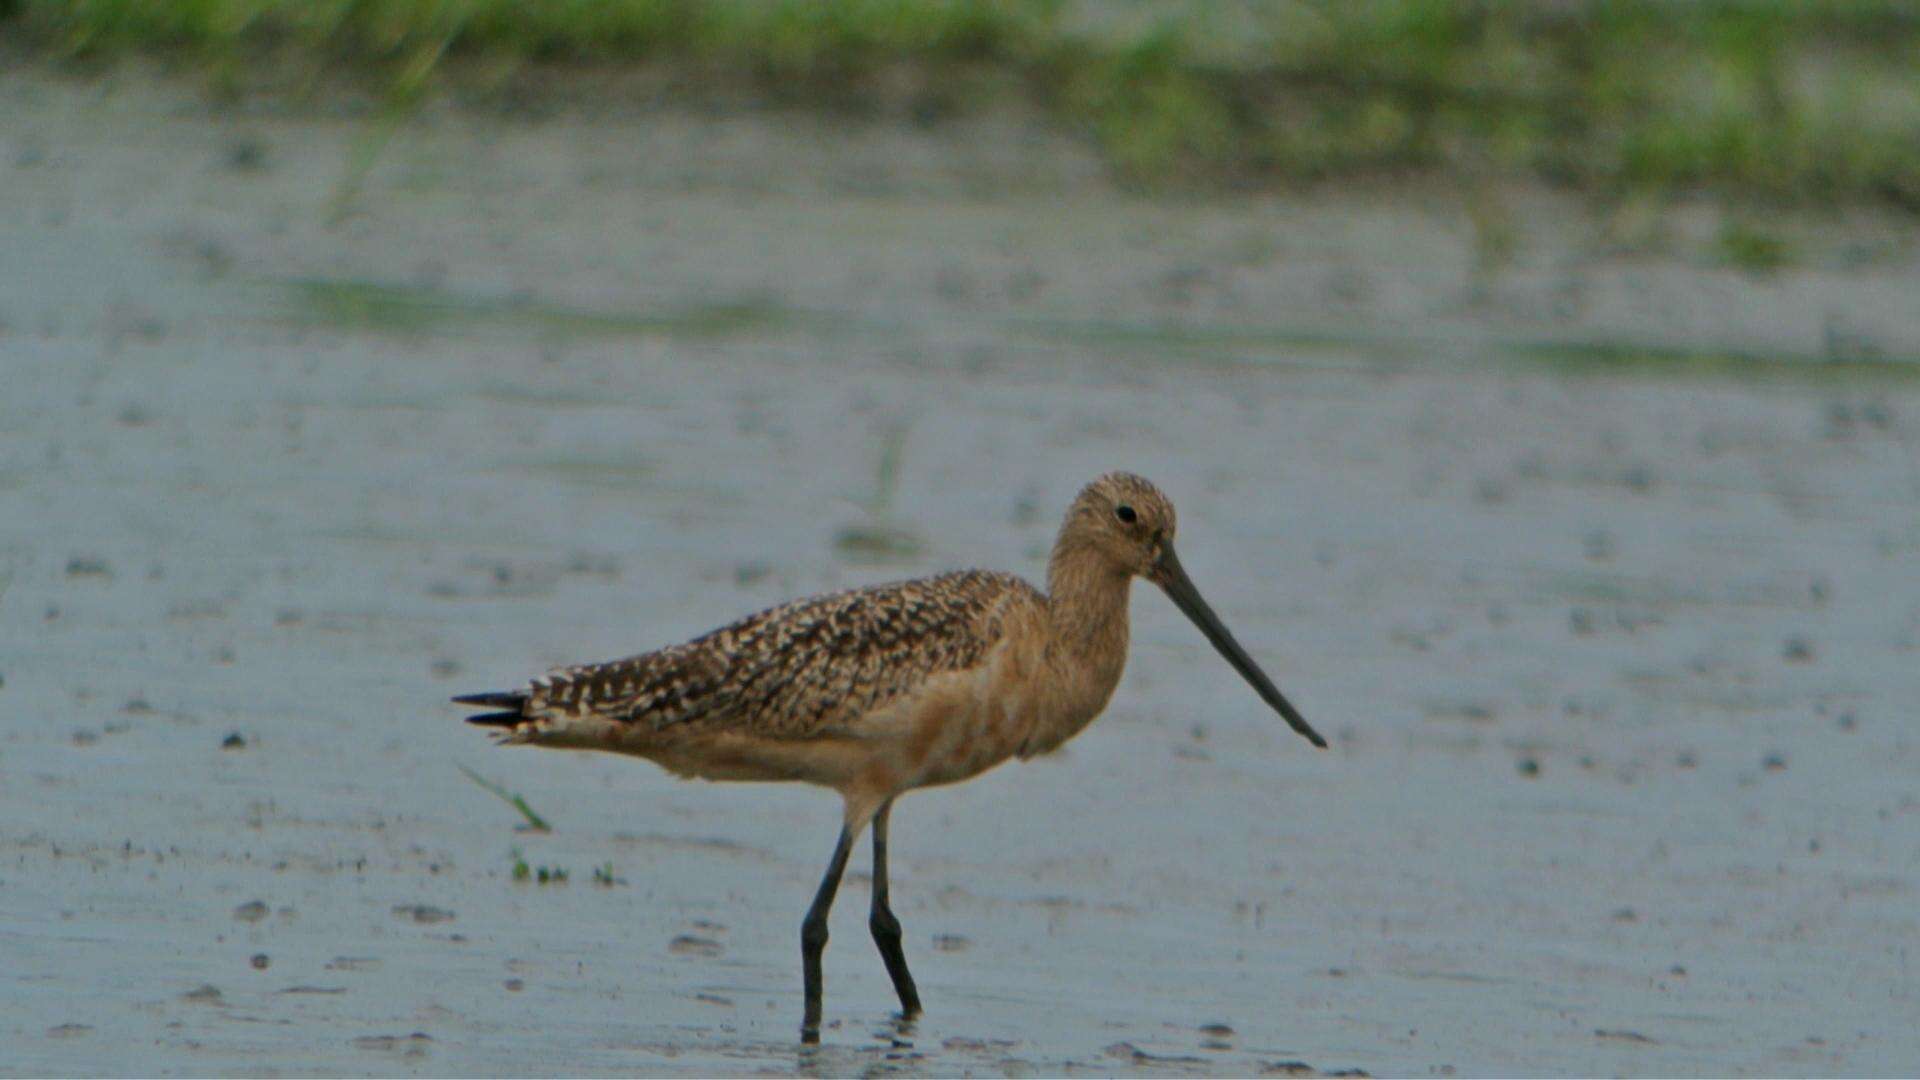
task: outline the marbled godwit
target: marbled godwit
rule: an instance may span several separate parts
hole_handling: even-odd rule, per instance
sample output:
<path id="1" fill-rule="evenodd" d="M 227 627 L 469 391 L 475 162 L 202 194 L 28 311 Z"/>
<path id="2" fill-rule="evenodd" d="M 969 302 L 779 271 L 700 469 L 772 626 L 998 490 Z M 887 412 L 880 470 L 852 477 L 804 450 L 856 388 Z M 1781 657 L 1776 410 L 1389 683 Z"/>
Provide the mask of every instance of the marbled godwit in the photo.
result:
<path id="1" fill-rule="evenodd" d="M 828 938 L 827 919 L 854 842 L 870 823 L 874 831 L 870 927 L 907 1019 L 922 1009 L 901 945 L 901 926 L 889 907 L 886 859 L 888 821 L 893 800 L 909 790 L 965 780 L 1016 756 L 1023 759 L 1055 749 L 1088 725 L 1105 707 L 1120 677 L 1127 651 L 1129 586 L 1136 575 L 1157 583 L 1269 705 L 1318 748 L 1327 744 L 1267 678 L 1200 596 L 1174 555 L 1175 513 L 1170 501 L 1146 479 L 1115 471 L 1085 486 L 1069 509 L 1050 556 L 1046 594 L 1013 575 L 971 570 L 804 599 L 761 612 L 686 643 L 607 663 L 557 669 L 521 690 L 456 697 L 456 702 L 502 709 L 468 718 L 474 723 L 505 728 L 502 743 L 613 751 L 645 757 L 682 776 L 718 780 L 804 781 L 836 789 L 844 799 L 843 829 L 802 928 L 804 991 L 803 1041 L 817 1041 L 822 1001 L 821 957 Z"/>

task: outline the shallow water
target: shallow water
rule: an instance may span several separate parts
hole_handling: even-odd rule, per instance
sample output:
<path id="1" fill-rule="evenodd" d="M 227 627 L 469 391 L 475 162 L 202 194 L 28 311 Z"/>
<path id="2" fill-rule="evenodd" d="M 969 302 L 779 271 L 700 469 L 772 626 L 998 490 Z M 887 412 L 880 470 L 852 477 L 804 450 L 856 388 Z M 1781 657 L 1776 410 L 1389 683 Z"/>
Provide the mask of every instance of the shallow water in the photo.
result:
<path id="1" fill-rule="evenodd" d="M 1521 266 L 1484 280 L 1447 213 L 1336 200 L 1157 207 L 1103 189 L 1066 148 L 1018 131 L 951 145 L 928 133 L 664 115 L 528 123 L 437 114 L 385 155 L 341 220 L 329 219 L 357 125 L 323 117 L 210 113 L 187 91 L 129 76 L 85 86 L 20 72 L 0 79 L 0 814 L 1 1069 L 9 1073 L 1554 1073 L 1909 1073 L 1919 1064 L 1920 760 L 1911 719 L 1920 631 L 1920 380 L 1857 361 L 1920 355 L 1912 238 L 1880 223 L 1823 222 L 1839 252 L 1875 239 L 1878 263 L 1820 262 L 1759 281 L 1673 259 L 1625 260 L 1585 251 L 1548 201 Z M 814 790 L 677 783 L 641 761 L 491 749 L 446 696 L 508 685 L 551 664 L 653 648 L 796 594 L 972 563 L 1038 574 L 1061 507 L 1086 478 L 1118 466 L 1152 475 L 1181 506 L 1183 560 L 1230 624 L 1335 746 L 1318 754 L 1283 727 L 1158 594 L 1138 589 L 1133 660 L 1111 711 L 1060 755 L 902 801 L 894 823 L 894 895 L 929 1015 L 898 1030 L 855 875 L 836 912 L 822 1047 L 800 1049 L 797 924 L 834 840 L 836 801 Z M 1617 372 L 1535 356 L 1543 343 L 1600 350 L 1625 340 L 1680 358 Z M 458 765 L 519 792 L 555 829 L 534 834 Z"/>

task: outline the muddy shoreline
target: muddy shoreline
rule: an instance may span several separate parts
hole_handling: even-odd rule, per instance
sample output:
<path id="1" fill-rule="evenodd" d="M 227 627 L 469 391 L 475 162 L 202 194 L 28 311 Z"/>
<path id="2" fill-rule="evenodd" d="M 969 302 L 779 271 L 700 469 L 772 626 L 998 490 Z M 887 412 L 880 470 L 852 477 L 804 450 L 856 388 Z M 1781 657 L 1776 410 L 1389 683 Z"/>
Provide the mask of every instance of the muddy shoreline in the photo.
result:
<path id="1" fill-rule="evenodd" d="M 523 120 L 433 109 L 385 149 L 338 213 L 359 120 L 213 109 L 192 89 L 130 71 L 88 83 L 15 68 L 0 85 L 0 803 L 6 1074 L 968 1073 L 1887 1074 L 1914 1068 L 1920 789 L 1909 693 L 1920 636 L 1920 379 L 1920 264 L 1911 227 L 1873 216 L 1785 218 L 1802 261 L 1762 277 L 1712 261 L 1713 207 L 1672 210 L 1662 251 L 1610 248 L 1608 219 L 1544 191 L 1509 193 L 1522 244 L 1493 268 L 1446 192 L 1159 204 L 1114 189 L 1084 156 L 1010 120 L 947 133 L 756 114 Z M 900 1033 L 851 874 L 828 955 L 825 1047 L 800 1053 L 797 927 L 838 820 L 832 796 L 806 790 L 679 783 L 639 761 L 490 749 L 446 695 L 674 641 L 794 594 L 972 564 L 1038 575 L 1061 507 L 1086 478 L 1119 466 L 1151 475 L 1181 506 L 1183 560 L 1275 680 L 1336 745 L 1316 755 L 1280 726 L 1159 595 L 1139 592 L 1132 661 L 1111 711 L 1058 756 L 903 801 L 894 819 L 894 897 L 929 1015 Z M 459 764 L 522 794 L 555 829 L 533 834 Z"/>

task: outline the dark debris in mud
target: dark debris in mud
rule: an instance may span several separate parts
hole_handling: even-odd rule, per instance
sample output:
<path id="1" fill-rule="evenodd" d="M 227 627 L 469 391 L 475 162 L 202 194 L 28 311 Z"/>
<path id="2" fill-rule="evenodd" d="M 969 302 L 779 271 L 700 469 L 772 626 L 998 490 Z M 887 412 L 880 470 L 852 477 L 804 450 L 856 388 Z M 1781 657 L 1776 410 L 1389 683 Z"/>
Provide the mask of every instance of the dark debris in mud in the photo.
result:
<path id="1" fill-rule="evenodd" d="M 691 934 L 676 935 L 669 943 L 668 948 L 672 954 L 715 958 L 723 954 L 724 946 L 718 940 Z"/>
<path id="2" fill-rule="evenodd" d="M 431 1036 L 423 1032 L 415 1032 L 407 1035 L 371 1035 L 354 1038 L 353 1044 L 357 1049 L 387 1053 L 396 1053 L 404 1057 L 424 1057 L 433 1041 Z"/>
<path id="3" fill-rule="evenodd" d="M 94 1029 L 92 1025 L 70 1022 L 49 1027 L 46 1033 L 49 1038 L 59 1039 L 80 1037 L 91 1033 Z"/>
<path id="4" fill-rule="evenodd" d="M 1107 1056 L 1127 1061 L 1137 1066 L 1147 1067 L 1183 1064 L 1206 1064 L 1206 1059 L 1191 1055 L 1165 1055 L 1148 1052 L 1129 1042 L 1121 1041 L 1103 1048 Z"/>
<path id="5" fill-rule="evenodd" d="M 397 905 L 392 908 L 393 914 L 420 924 L 435 924 L 453 920 L 457 917 L 452 911 L 424 904 Z"/>
<path id="6" fill-rule="evenodd" d="M 76 555 L 69 559 L 65 568 L 65 575 L 70 578 L 92 577 L 110 580 L 114 575 L 110 563 L 104 558 L 93 555 Z"/>

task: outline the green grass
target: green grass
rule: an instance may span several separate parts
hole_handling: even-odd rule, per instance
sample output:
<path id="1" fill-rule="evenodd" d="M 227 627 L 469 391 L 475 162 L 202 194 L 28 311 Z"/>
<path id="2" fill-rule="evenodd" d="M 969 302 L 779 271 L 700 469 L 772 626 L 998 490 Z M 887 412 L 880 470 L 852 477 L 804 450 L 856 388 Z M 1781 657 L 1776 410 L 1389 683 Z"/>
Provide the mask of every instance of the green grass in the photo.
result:
<path id="1" fill-rule="evenodd" d="M 1760 226 L 1740 220 L 1728 220 L 1721 228 L 1715 241 L 1721 260 L 1727 265 L 1755 274 L 1770 274 L 1788 265 L 1792 260 L 1792 249 L 1786 240 Z"/>
<path id="2" fill-rule="evenodd" d="M 550 824 L 536 812 L 532 808 L 523 796 L 509 791 L 503 786 L 482 776 L 464 765 L 456 764 L 456 767 L 472 781 L 519 812 L 525 820 L 523 828 L 538 832 L 552 832 Z"/>
<path id="3" fill-rule="evenodd" d="M 517 847 L 510 850 L 511 869 L 510 874 L 512 881 L 519 882 L 537 881 L 539 885 L 556 884 L 565 884 L 569 881 L 570 873 L 566 868 L 543 865 L 536 867 L 527 860 L 521 850 Z M 606 866 L 611 872 L 611 862 Z M 596 868 L 596 878 L 600 871 Z"/>
<path id="4" fill-rule="evenodd" d="M 709 339 L 774 329 L 798 315 L 758 300 L 699 304 L 648 312 L 595 311 L 544 303 L 530 297 L 490 298 L 448 292 L 437 289 L 364 280 L 308 278 L 272 282 L 287 293 L 292 318 L 314 324 L 400 334 L 444 333 L 459 327 L 517 327 L 561 338 L 599 337 L 655 334 L 680 338 Z"/>
<path id="5" fill-rule="evenodd" d="M 834 316 L 763 303 L 705 306 L 640 313 L 587 312 L 528 297 L 499 302 L 437 290 L 353 280 L 300 279 L 278 282 L 293 300 L 292 317 L 310 324 L 401 334 L 447 333 L 473 326 L 520 328 L 564 336 L 656 334 L 699 341 L 750 332 L 796 332 L 834 337 L 885 329 L 849 316 Z M 1013 339 L 1070 345 L 1196 364 L 1262 363 L 1285 356 L 1289 367 L 1417 364 L 1432 344 L 1418 334 L 1307 324 L 1057 319 L 1013 316 L 991 323 Z M 1920 377 L 1920 359 L 1909 355 L 1859 356 L 1662 347 L 1637 343 L 1510 339 L 1488 343 L 1488 357 L 1522 365 L 1547 364 L 1563 372 L 1685 378 L 1912 380 Z M 837 530 L 833 547 L 849 561 L 878 564 L 913 560 L 926 552 L 924 538 L 887 520 L 899 479 L 908 427 L 896 421 L 879 432 L 873 490 L 860 500 L 867 518 Z M 653 464 L 643 459 L 525 459 L 504 464 L 571 484 L 620 490 L 657 487 Z M 1725 265 L 1752 274 L 1770 274 L 1792 263 L 1795 251 L 1787 240 L 1751 221 L 1730 217 L 1714 239 L 1713 256 Z M 556 407 L 584 407 L 605 404 L 591 395 L 545 394 L 536 389 L 494 386 L 477 388 L 479 397 Z M 322 403 L 360 408 L 426 409 L 430 402 L 402 398 Z M 368 533 L 348 537 L 355 540 L 412 540 Z"/>
<path id="6" fill-rule="evenodd" d="M 614 68 L 652 73 L 648 98 L 896 113 L 924 122 L 1020 100 L 1094 142 L 1124 180 L 1153 189 L 1251 187 L 1420 171 L 1476 177 L 1518 174 L 1602 193 L 1696 189 L 1789 202 L 1886 204 L 1920 211 L 1920 6 L 1878 0 L 1508 3 L 1425 0 L 1310 0 L 1232 5 L 1044 0 L 543 0 L 0 0 L 0 35 L 28 52 L 87 65 L 142 53 L 203 73 L 220 93 L 313 92 L 347 78 L 379 88 L 390 112 L 442 88 L 479 101 L 568 93 L 567 70 Z M 582 95 L 605 92 L 603 81 L 579 84 Z"/>
<path id="7" fill-rule="evenodd" d="M 1614 376 L 1628 374 L 1644 378 L 1763 380 L 1809 382 L 1824 384 L 1881 382 L 1910 385 L 1920 377 L 1920 357 L 1894 356 L 1867 358 L 1843 357 L 1816 358 L 1807 356 L 1706 349 L 1702 350 L 1621 344 L 1565 343 L 1523 343 L 1502 347 L 1496 358 L 1525 365 L 1549 366 L 1557 373 Z"/>

